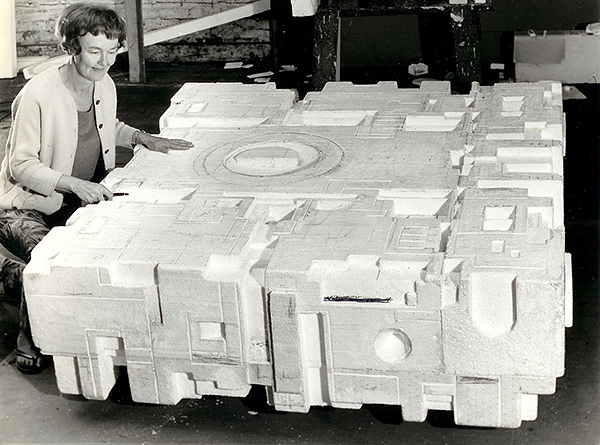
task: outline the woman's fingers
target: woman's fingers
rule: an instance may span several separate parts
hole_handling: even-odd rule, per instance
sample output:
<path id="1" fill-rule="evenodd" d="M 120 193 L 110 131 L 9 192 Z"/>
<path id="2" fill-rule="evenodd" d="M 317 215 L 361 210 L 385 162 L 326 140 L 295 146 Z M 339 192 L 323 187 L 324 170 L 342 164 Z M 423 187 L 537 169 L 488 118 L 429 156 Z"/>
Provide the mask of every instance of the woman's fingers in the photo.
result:
<path id="1" fill-rule="evenodd" d="M 108 200 L 112 200 L 113 196 L 113 195 L 112 191 L 111 191 L 101 184 L 98 185 L 101 187 L 101 190 L 103 198 L 103 199 Z"/>
<path id="2" fill-rule="evenodd" d="M 169 143 L 169 149 L 180 150 L 186 150 L 193 147 L 195 145 L 191 142 L 186 140 L 178 139 L 168 139 Z"/>
<path id="3" fill-rule="evenodd" d="M 186 150 L 191 148 L 195 145 L 192 142 L 181 139 L 175 139 L 163 138 L 155 136 L 151 136 L 150 139 L 146 145 L 149 150 L 161 152 L 166 153 L 170 150 Z"/>
<path id="4" fill-rule="evenodd" d="M 111 200 L 113 196 L 112 192 L 102 185 L 86 181 L 82 181 L 80 190 L 77 194 L 80 199 L 87 204 L 91 204 L 106 200 Z"/>
<path id="5" fill-rule="evenodd" d="M 59 179 L 56 186 L 57 191 L 61 192 L 74 193 L 84 204 L 95 203 L 106 200 L 111 200 L 113 196 L 112 192 L 104 186 L 104 185 L 67 175 L 62 175 Z"/>

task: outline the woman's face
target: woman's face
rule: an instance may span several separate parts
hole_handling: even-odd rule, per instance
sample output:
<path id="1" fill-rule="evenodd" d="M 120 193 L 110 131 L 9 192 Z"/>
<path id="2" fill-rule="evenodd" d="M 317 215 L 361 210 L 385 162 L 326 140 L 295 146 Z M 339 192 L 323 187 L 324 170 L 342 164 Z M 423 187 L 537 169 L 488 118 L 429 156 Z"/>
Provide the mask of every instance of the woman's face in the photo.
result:
<path id="1" fill-rule="evenodd" d="M 118 48 L 118 39 L 109 39 L 103 34 L 93 35 L 88 33 L 78 39 L 81 47 L 81 52 L 74 57 L 75 66 L 79 74 L 86 79 L 92 81 L 101 81 L 115 61 Z"/>

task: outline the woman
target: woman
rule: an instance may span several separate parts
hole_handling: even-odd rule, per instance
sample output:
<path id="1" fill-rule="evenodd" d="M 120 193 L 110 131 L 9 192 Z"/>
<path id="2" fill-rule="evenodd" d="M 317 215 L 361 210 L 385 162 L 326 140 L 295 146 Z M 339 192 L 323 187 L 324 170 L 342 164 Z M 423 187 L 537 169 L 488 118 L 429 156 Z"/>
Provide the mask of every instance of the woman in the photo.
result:
<path id="1" fill-rule="evenodd" d="M 187 149 L 192 146 L 191 142 L 156 137 L 126 125 L 116 119 L 116 90 L 113 82 L 107 74 L 125 40 L 125 26 L 123 21 L 112 9 L 99 5 L 77 3 L 66 8 L 57 22 L 56 32 L 63 50 L 72 57 L 67 64 L 49 69 L 30 80 L 18 94 L 12 105 L 12 124 L 0 173 L 0 244 L 24 263 L 29 262 L 32 248 L 56 225 L 62 225 L 79 206 L 112 199 L 112 192 L 99 183 L 107 171 L 114 168 L 116 146 L 131 146 L 139 143 L 151 150 L 167 152 L 171 149 Z M 16 366 L 23 373 L 35 373 L 43 370 L 45 359 L 32 340 L 25 301 L 21 287 L 21 304 Z M 6 290 L 10 284 L 4 280 Z"/>

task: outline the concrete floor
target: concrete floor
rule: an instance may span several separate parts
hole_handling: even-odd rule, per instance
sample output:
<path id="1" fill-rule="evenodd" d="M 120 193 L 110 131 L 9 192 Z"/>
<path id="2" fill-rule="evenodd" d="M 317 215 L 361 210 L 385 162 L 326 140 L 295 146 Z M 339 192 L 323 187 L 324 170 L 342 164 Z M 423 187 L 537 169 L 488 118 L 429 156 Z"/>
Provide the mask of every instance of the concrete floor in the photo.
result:
<path id="1" fill-rule="evenodd" d="M 431 412 L 424 423 L 403 422 L 399 407 L 365 406 L 359 410 L 314 408 L 307 414 L 277 413 L 267 407 L 258 387 L 245 399 L 210 397 L 199 400 L 185 400 L 174 406 L 141 405 L 131 402 L 126 385 L 119 382 L 106 402 L 90 401 L 78 396 L 64 396 L 57 391 L 52 367 L 37 376 L 24 376 L 14 368 L 14 347 L 17 331 L 17 302 L 0 295 L 0 443 L 307 443 L 330 444 L 364 443 L 443 444 L 600 444 L 600 314 L 598 301 L 599 241 L 599 208 L 600 88 L 596 85 L 577 85 L 589 99 L 564 101 L 567 120 L 567 156 L 565 160 L 565 191 L 567 250 L 573 255 L 574 305 L 574 327 L 567 331 L 566 375 L 557 381 L 556 394 L 539 397 L 539 418 L 514 430 L 459 427 L 453 424 L 451 412 Z M 182 83 L 188 81 L 247 81 L 246 72 L 225 71 L 217 65 L 148 67 L 148 83 L 141 86 L 128 85 L 126 74 L 116 71 L 113 75 L 119 87 L 119 119 L 150 132 L 157 131 L 159 117 L 169 105 L 169 99 Z M 24 82 L 22 78 L 0 81 L 0 143 L 4 145 L 10 121 L 8 113 L 11 100 Z M 278 86 L 290 87 L 297 81 L 302 89 L 303 79 L 276 78 Z M 127 162 L 127 156 L 121 153 L 120 162 Z"/>

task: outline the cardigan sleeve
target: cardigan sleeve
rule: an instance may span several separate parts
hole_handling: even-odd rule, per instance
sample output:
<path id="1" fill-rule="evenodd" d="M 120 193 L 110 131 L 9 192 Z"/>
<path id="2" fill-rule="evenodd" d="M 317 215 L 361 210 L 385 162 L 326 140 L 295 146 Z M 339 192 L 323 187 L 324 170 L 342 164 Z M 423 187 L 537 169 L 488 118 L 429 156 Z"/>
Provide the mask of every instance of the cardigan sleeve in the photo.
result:
<path id="1" fill-rule="evenodd" d="M 122 122 L 116 117 L 117 105 L 117 92 L 115 84 L 111 77 L 107 74 L 98 85 L 108 99 L 110 97 L 110 102 L 113 108 L 112 111 L 115 121 L 115 146 L 132 147 L 133 134 L 138 130 Z"/>
<path id="2" fill-rule="evenodd" d="M 41 140 L 41 109 L 39 103 L 23 89 L 13 103 L 12 111 L 13 117 L 13 129 L 9 143 L 10 151 L 6 154 L 9 158 L 9 168 L 12 178 L 26 188 L 45 196 L 50 196 L 54 191 L 57 183 L 62 174 L 43 164 L 40 160 Z"/>
<path id="3" fill-rule="evenodd" d="M 133 136 L 137 129 L 130 126 L 124 123 L 117 119 L 115 119 L 116 124 L 115 133 L 115 141 L 117 146 L 128 147 L 133 147 Z"/>

